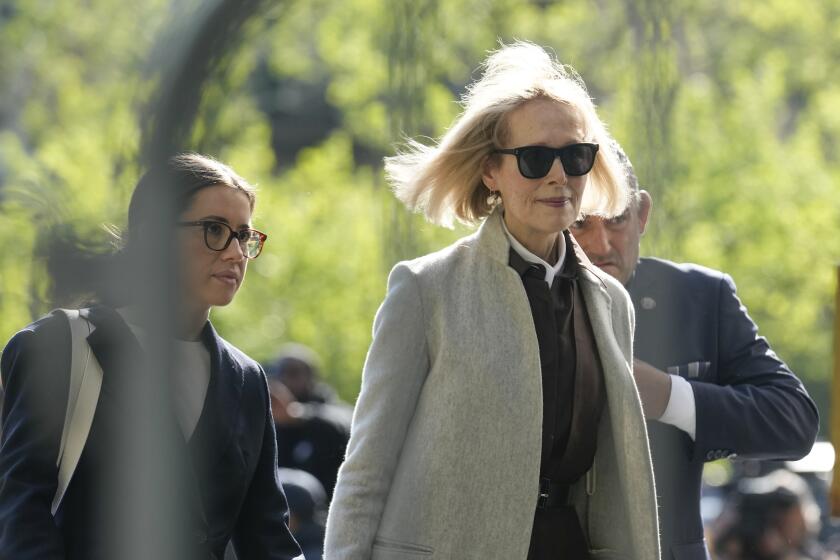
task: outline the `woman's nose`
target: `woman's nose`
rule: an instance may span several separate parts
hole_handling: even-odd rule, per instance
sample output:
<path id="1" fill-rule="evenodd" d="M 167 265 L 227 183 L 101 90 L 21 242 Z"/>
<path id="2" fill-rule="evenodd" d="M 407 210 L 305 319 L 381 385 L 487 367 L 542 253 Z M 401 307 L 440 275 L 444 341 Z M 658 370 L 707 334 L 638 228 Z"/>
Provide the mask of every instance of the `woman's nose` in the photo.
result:
<path id="1" fill-rule="evenodd" d="M 565 184 L 568 179 L 565 170 L 559 157 L 555 157 L 547 175 L 548 178 L 561 184 Z"/>
<path id="2" fill-rule="evenodd" d="M 222 251 L 222 258 L 225 260 L 230 260 L 239 261 L 245 259 L 245 252 L 240 244 L 239 239 L 233 238 L 230 242 L 227 248 Z"/>

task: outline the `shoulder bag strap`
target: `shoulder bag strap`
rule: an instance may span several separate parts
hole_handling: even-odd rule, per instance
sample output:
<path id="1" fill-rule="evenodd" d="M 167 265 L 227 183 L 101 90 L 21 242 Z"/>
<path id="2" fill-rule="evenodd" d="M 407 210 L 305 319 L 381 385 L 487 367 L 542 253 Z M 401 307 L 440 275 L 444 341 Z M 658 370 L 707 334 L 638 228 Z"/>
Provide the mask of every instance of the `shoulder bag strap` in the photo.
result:
<path id="1" fill-rule="evenodd" d="M 92 325 L 86 318 L 86 310 L 59 310 L 67 315 L 71 332 L 71 358 L 70 379 L 67 406 L 57 462 L 58 470 L 58 482 L 51 509 L 52 515 L 56 513 L 77 465 L 89 433 L 101 389 L 102 377 L 102 370 L 86 339 L 93 331 Z"/>

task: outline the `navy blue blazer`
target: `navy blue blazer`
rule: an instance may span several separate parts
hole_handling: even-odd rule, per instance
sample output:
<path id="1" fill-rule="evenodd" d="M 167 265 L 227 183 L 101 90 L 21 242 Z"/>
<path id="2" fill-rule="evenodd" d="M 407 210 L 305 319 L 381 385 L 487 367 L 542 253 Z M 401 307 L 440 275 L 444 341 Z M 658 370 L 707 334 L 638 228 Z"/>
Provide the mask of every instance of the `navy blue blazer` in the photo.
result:
<path id="1" fill-rule="evenodd" d="M 683 430 L 655 421 L 648 422 L 658 499 L 663 560 L 703 560 L 707 559 L 699 507 L 702 469 L 705 462 L 725 457 L 799 459 L 810 451 L 818 431 L 818 413 L 815 405 L 802 384 L 772 350 L 738 298 L 734 283 L 728 275 L 696 265 L 675 263 L 643 257 L 627 287 L 636 311 L 635 356 L 664 371 L 682 376 L 692 385 L 696 406 L 696 438 L 693 442 Z"/>
<path id="2" fill-rule="evenodd" d="M 103 369 L 103 383 L 90 434 L 60 508 L 54 518 L 49 511 L 57 482 L 56 462 L 67 403 L 71 341 L 66 315 L 54 313 L 32 324 L 14 336 L 4 350 L 0 364 L 6 394 L 2 414 L 2 439 L 0 445 L 0 557 L 21 560 L 104 559 L 113 527 L 108 526 L 108 507 L 128 508 L 132 505 L 102 494 L 103 480 L 129 484 L 140 473 L 115 473 L 114 457 L 117 453 L 121 416 L 127 408 L 118 384 L 143 357 L 138 342 L 120 316 L 109 307 L 92 308 L 90 318 L 96 329 L 87 340 Z M 211 356 L 211 373 L 206 399 L 196 429 L 187 443 L 174 421 L 170 424 L 180 439 L 189 473 L 171 486 L 193 514 L 180 530 L 186 530 L 190 552 L 197 558 L 223 558 L 226 545 L 232 539 L 240 560 L 302 558 L 298 545 L 289 533 L 287 501 L 276 477 L 276 445 L 265 376 L 259 365 L 217 335 L 208 321 L 201 337 Z M 156 409 L 149 414 L 166 414 Z"/>

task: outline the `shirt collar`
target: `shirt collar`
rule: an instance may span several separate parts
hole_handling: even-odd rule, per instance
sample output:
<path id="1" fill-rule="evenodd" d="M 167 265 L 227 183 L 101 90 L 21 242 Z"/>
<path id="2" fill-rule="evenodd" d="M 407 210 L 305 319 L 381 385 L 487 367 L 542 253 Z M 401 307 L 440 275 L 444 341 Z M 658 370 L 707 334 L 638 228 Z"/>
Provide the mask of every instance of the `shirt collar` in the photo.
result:
<path id="1" fill-rule="evenodd" d="M 566 258 L 567 246 L 565 235 L 562 234 L 558 235 L 557 244 L 558 258 L 556 264 L 552 266 L 546 261 L 533 253 L 529 250 L 510 233 L 503 219 L 502 220 L 502 226 L 505 234 L 513 250 L 526 262 L 541 265 L 545 273 L 545 282 L 551 287 L 553 283 L 555 276 L 563 270 Z"/>

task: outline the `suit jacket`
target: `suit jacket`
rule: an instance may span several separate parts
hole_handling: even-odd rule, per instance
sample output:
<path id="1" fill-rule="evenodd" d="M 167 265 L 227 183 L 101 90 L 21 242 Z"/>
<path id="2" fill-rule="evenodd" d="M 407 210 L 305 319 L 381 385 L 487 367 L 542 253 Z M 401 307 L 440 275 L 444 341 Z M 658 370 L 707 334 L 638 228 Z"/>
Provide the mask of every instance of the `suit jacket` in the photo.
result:
<path id="1" fill-rule="evenodd" d="M 144 359 L 138 342 L 120 316 L 110 308 L 94 306 L 89 317 L 96 329 L 87 339 L 103 370 L 103 384 L 90 432 L 76 470 L 54 519 L 49 511 L 57 480 L 56 461 L 64 419 L 69 385 L 70 333 L 65 315 L 56 313 L 37 321 L 14 336 L 2 354 L 2 379 L 7 391 L 2 415 L 3 429 L 0 451 L 0 557 L 21 560 L 97 559 L 105 556 L 112 526 L 98 515 L 109 511 L 102 487 L 109 481 L 129 482 L 141 472 L 119 473 L 113 457 L 119 453 L 120 426 L 125 425 L 124 411 L 130 408 L 119 388 L 127 375 L 139 373 L 131 369 L 131 362 Z M 197 521 L 183 524 L 199 558 L 222 558 L 226 544 L 232 537 L 241 560 L 303 558 L 287 527 L 287 503 L 276 477 L 276 448 L 266 382 L 260 366 L 217 335 L 208 321 L 201 336 L 211 358 L 210 380 L 201 416 L 188 444 L 172 422 L 192 471 L 185 478 L 173 478 L 172 490 L 191 503 Z M 148 414 L 165 414 L 159 406 Z M 132 503 L 116 504 L 131 509 Z"/>
<path id="2" fill-rule="evenodd" d="M 478 232 L 437 253 L 397 265 L 391 272 L 387 296 L 376 316 L 345 462 L 342 466 L 328 519 L 325 560 L 526 559 L 538 494 L 543 405 L 538 343 L 526 293 L 518 273 L 509 266 L 509 246 L 497 211 L 486 220 Z M 603 365 L 607 404 L 597 433 L 598 443 L 593 469 L 573 489 L 573 499 L 595 558 L 658 559 L 657 523 L 651 462 L 641 405 L 631 374 L 633 314 L 626 292 L 613 280 L 589 264 L 581 271 L 580 284 Z"/>
<path id="3" fill-rule="evenodd" d="M 654 421 L 648 422 L 660 507 L 660 521 L 663 559 L 698 560 L 707 558 L 699 507 L 702 469 L 705 462 L 725 457 L 797 459 L 809 452 L 818 431 L 817 409 L 801 383 L 771 349 L 737 297 L 733 281 L 728 275 L 696 265 L 680 264 L 644 257 L 628 285 L 637 318 L 635 345 L 636 356 L 662 370 L 685 377 L 692 386 L 696 405 L 696 441 L 675 427 Z"/>

